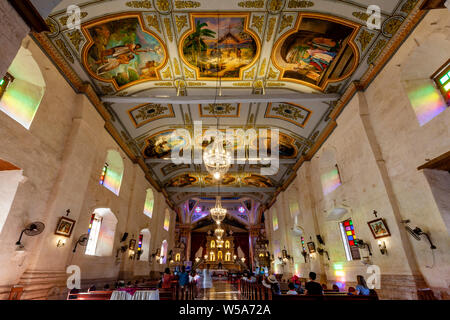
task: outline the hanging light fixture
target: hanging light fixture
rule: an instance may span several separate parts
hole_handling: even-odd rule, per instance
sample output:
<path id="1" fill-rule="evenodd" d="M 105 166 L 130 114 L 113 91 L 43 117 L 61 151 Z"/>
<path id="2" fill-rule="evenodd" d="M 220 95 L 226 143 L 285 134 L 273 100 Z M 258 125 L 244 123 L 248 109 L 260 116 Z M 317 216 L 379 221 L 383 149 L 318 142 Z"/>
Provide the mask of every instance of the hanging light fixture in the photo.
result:
<path id="1" fill-rule="evenodd" d="M 216 198 L 216 203 L 215 207 L 210 209 L 210 213 L 213 220 L 216 221 L 217 224 L 220 224 L 224 219 L 226 217 L 227 211 L 226 209 L 222 207 L 221 203 L 220 198 L 218 195 Z"/>
<path id="2" fill-rule="evenodd" d="M 231 165 L 231 155 L 229 151 L 225 151 L 223 144 L 223 139 L 220 132 L 217 131 L 217 134 L 214 138 L 213 145 L 209 150 L 205 152 L 203 158 L 205 166 L 207 170 L 214 178 L 214 179 L 219 180 L 229 169 Z"/>
<path id="3" fill-rule="evenodd" d="M 215 229 L 214 233 L 216 237 L 217 237 L 220 241 L 222 237 L 225 231 L 226 230 L 222 229 L 219 225 L 219 227 Z"/>

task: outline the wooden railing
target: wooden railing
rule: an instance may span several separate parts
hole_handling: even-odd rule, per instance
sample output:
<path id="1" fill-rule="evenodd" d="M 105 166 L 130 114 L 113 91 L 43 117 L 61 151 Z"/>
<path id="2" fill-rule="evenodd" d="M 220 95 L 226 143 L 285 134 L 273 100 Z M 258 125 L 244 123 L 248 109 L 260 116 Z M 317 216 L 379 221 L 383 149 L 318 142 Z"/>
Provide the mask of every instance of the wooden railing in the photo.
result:
<path id="1" fill-rule="evenodd" d="M 264 286 L 260 284 L 255 283 L 251 283 L 247 281 L 241 279 L 239 282 L 239 290 L 241 294 L 241 299 L 248 300 L 295 300 L 318 301 L 342 301 L 351 300 L 360 301 L 379 300 L 378 296 L 375 291 L 371 290 L 371 294 L 369 296 L 357 295 L 349 295 L 345 292 L 341 292 L 329 291 L 325 292 L 324 295 L 286 295 L 288 294 L 277 295 L 273 294 L 271 289 Z"/>

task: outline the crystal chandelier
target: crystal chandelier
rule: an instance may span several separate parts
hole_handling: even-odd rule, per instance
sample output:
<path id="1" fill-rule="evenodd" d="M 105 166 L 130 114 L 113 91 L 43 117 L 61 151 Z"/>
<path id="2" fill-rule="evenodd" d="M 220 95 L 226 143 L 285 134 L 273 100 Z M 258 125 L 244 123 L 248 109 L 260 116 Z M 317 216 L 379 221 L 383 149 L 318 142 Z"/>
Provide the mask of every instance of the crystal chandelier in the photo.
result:
<path id="1" fill-rule="evenodd" d="M 216 221 L 217 224 L 220 224 L 224 219 L 227 213 L 227 211 L 226 209 L 222 207 L 221 203 L 220 198 L 218 195 L 216 198 L 216 203 L 215 207 L 210 209 L 210 213 L 213 220 Z"/>
<path id="2" fill-rule="evenodd" d="M 222 237 L 225 231 L 226 230 L 222 229 L 219 225 L 219 227 L 215 229 L 214 233 L 216 237 L 220 240 Z"/>
<path id="3" fill-rule="evenodd" d="M 223 144 L 223 139 L 220 132 L 217 132 L 212 146 L 209 150 L 205 152 L 203 158 L 205 166 L 207 170 L 214 178 L 214 179 L 218 180 L 229 170 L 231 163 L 231 156 L 230 152 L 225 151 Z"/>

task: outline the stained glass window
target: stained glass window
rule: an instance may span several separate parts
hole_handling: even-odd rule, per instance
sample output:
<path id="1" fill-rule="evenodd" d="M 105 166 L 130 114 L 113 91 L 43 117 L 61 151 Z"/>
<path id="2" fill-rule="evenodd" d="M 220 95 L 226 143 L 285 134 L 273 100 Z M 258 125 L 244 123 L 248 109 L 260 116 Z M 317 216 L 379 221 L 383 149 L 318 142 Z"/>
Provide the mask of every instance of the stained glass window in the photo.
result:
<path id="1" fill-rule="evenodd" d="M 340 223 L 340 229 L 346 255 L 348 261 L 356 260 L 360 260 L 360 256 L 359 249 L 355 242 L 355 237 L 356 239 L 355 232 L 353 222 L 350 218 Z"/>
<path id="2" fill-rule="evenodd" d="M 104 185 L 105 179 L 107 173 L 108 167 L 108 163 L 105 163 L 104 167 L 103 167 L 99 183 L 102 185 Z"/>
<path id="3" fill-rule="evenodd" d="M 138 256 L 137 254 L 137 259 L 140 260 L 140 256 L 142 252 L 143 238 L 143 234 L 140 234 L 138 240 L 138 246 L 137 250 Z"/>
<path id="4" fill-rule="evenodd" d="M 443 97 L 446 102 L 447 106 L 450 106 L 450 60 L 448 60 L 445 65 L 438 70 L 433 77 L 433 78 Z"/>
<path id="5" fill-rule="evenodd" d="M 1 99 L 7 88 L 10 83 L 14 81 L 14 77 L 8 73 L 1 79 L 0 80 L 0 99 Z"/>
<path id="6" fill-rule="evenodd" d="M 94 212 L 91 217 L 91 218 L 88 231 L 88 243 L 86 249 L 85 254 L 90 255 L 95 255 L 96 253 L 97 244 L 99 236 L 102 218 L 97 216 Z"/>

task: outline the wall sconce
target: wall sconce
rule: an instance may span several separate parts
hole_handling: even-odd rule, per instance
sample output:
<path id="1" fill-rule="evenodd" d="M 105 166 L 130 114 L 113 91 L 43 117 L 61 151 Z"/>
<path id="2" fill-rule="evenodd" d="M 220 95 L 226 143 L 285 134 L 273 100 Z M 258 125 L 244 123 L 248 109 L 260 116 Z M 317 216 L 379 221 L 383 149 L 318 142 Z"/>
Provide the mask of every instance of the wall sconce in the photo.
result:
<path id="1" fill-rule="evenodd" d="M 196 263 L 198 263 L 200 260 L 200 258 L 198 257 L 195 258 Z"/>
<path id="2" fill-rule="evenodd" d="M 242 257 L 241 259 L 242 263 L 245 263 L 245 259 L 246 261 L 245 257 Z"/>
<path id="3" fill-rule="evenodd" d="M 318 248 L 317 251 L 321 256 L 325 253 L 327 257 L 328 260 L 330 260 L 330 258 L 328 252 L 322 248 Z"/>
<path id="4" fill-rule="evenodd" d="M 205 262 L 208 258 L 208 255 L 206 253 L 204 256 L 204 257 Z"/>
<path id="5" fill-rule="evenodd" d="M 233 260 L 236 261 L 237 259 L 237 255 L 233 255 Z"/>
<path id="6" fill-rule="evenodd" d="M 58 248 L 59 248 L 63 247 L 66 243 L 66 239 L 59 239 L 56 245 L 57 247 Z"/>
<path id="7" fill-rule="evenodd" d="M 387 249 L 386 245 L 384 241 L 378 240 L 378 246 L 382 255 L 387 254 Z"/>
<path id="8" fill-rule="evenodd" d="M 372 256 L 371 249 L 370 250 L 370 245 L 362 240 L 360 239 L 356 239 L 354 240 L 355 244 L 359 247 L 357 248 L 367 248 L 370 256 Z"/>

